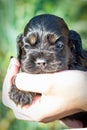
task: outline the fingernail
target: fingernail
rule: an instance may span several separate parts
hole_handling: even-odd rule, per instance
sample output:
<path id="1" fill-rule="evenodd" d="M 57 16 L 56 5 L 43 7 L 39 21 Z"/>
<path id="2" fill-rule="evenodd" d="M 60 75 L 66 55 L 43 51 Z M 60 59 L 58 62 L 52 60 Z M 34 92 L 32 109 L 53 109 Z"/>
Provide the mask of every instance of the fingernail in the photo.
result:
<path id="1" fill-rule="evenodd" d="M 9 60 L 10 62 L 12 58 L 15 58 L 12 56 L 10 56 Z"/>
<path id="2" fill-rule="evenodd" d="M 10 56 L 10 61 L 13 57 L 14 56 Z"/>

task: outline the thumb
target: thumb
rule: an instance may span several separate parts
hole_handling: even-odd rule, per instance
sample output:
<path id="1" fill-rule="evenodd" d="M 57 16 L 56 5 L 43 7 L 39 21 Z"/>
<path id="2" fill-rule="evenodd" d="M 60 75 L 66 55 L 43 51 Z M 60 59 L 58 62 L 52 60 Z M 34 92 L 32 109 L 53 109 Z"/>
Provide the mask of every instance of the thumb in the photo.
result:
<path id="1" fill-rule="evenodd" d="M 27 91 L 33 92 L 42 93 L 46 94 L 49 90 L 51 86 L 52 76 L 51 74 L 37 74 L 39 75 L 35 74 L 28 74 L 23 72 L 18 74 L 17 74 L 16 78 L 15 83 L 18 89 L 22 90 Z"/>
<path id="2" fill-rule="evenodd" d="M 3 84 L 2 95 L 2 101 L 4 105 L 5 103 L 5 105 L 10 107 L 11 105 L 12 107 L 13 102 L 12 104 L 11 100 L 9 100 L 8 92 L 9 92 L 10 87 L 12 84 L 12 80 L 14 76 L 18 73 L 20 65 L 17 59 L 16 58 L 12 58 L 8 67 L 7 73 L 4 80 Z"/>
<path id="3" fill-rule="evenodd" d="M 6 77 L 4 78 L 10 79 L 7 81 L 9 81 L 11 85 L 12 80 L 17 73 L 18 73 L 20 68 L 20 64 L 16 58 L 12 58 L 10 61 L 10 63 L 8 67 Z"/>

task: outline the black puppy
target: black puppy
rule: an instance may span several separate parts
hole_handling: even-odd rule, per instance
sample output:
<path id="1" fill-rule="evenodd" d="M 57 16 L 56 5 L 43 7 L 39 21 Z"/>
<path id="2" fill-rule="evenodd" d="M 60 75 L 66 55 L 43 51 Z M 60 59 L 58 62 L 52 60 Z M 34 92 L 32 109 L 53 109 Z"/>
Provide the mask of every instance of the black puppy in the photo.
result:
<path id="1" fill-rule="evenodd" d="M 78 33 L 74 32 L 76 31 L 69 30 L 66 24 L 62 18 L 52 15 L 40 15 L 31 19 L 27 25 L 25 27 L 23 34 L 20 34 L 17 39 L 18 59 L 21 65 L 21 71 L 28 73 L 36 74 L 45 73 L 52 73 L 70 69 L 72 69 L 87 70 L 87 66 L 86 68 L 85 63 L 86 60 L 83 54 L 82 49 L 82 44 L 81 39 Z M 9 93 L 10 98 L 18 105 L 24 106 L 24 105 L 32 103 L 33 97 L 37 94 L 28 92 L 18 90 L 15 85 L 14 83 Z M 80 113 L 73 116 L 68 117 L 74 120 L 74 116 L 77 119 L 79 119 L 78 116 L 80 114 L 82 118 L 83 113 Z M 84 122 L 83 123 L 85 127 L 87 123 L 87 113 L 85 113 L 86 115 Z M 83 121 L 82 119 L 79 120 Z"/>

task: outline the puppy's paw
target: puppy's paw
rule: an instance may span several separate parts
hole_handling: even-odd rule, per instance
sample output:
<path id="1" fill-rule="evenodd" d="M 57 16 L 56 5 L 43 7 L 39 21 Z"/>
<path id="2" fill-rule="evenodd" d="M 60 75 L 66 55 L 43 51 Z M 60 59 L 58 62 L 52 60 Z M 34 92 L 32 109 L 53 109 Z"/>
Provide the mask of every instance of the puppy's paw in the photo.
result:
<path id="1" fill-rule="evenodd" d="M 24 91 L 20 91 L 19 88 L 18 90 L 14 84 L 11 88 L 10 93 L 9 91 L 9 96 L 11 100 L 13 100 L 16 105 L 20 105 L 22 108 L 24 105 L 31 104 L 32 104 L 33 98 L 35 94 L 33 93 L 26 92 Z"/>
<path id="2" fill-rule="evenodd" d="M 21 92 L 20 90 L 21 95 L 20 99 L 20 103 L 19 103 L 21 106 L 22 108 L 24 105 L 31 104 L 32 104 L 33 98 L 35 95 L 34 93 L 25 92 Z"/>

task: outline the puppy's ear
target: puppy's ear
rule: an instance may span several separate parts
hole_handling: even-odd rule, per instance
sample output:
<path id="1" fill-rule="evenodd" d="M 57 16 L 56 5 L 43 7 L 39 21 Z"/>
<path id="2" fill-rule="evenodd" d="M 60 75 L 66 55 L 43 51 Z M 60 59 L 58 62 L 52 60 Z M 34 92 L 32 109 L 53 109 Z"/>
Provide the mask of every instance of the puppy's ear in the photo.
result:
<path id="1" fill-rule="evenodd" d="M 76 32 L 72 30 L 70 30 L 69 33 L 69 44 L 71 48 L 71 51 L 74 51 L 75 54 L 79 56 L 83 57 L 82 54 L 82 41 L 80 35 Z"/>
<path id="2" fill-rule="evenodd" d="M 20 62 L 22 52 L 22 48 L 23 40 L 23 34 L 19 34 L 17 37 L 16 42 L 17 40 L 17 57 Z"/>

